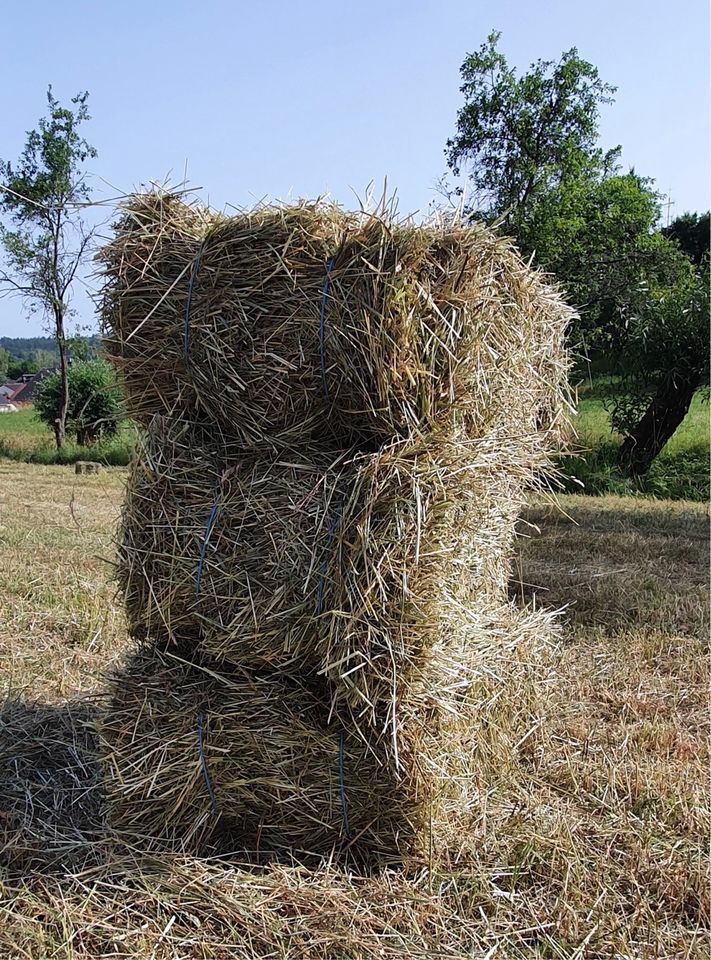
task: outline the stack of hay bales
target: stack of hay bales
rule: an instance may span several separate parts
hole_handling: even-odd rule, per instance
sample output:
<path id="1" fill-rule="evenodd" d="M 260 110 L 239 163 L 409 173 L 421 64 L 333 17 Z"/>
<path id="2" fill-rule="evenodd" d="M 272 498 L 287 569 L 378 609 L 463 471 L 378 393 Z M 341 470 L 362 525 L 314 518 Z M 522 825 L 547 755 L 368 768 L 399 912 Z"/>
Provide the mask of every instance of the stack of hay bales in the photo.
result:
<path id="1" fill-rule="evenodd" d="M 426 850 L 440 807 L 465 804 L 470 761 L 464 749 L 478 714 L 472 684 L 512 643 L 540 628 L 540 621 L 515 614 L 505 600 L 514 527 L 526 487 L 548 463 L 564 429 L 567 361 L 563 343 L 570 312 L 553 289 L 522 262 L 510 243 L 481 227 L 446 224 L 419 226 L 376 215 L 347 215 L 323 204 L 265 208 L 232 217 L 220 216 L 171 196 L 152 194 L 131 201 L 103 258 L 107 277 L 104 305 L 107 350 L 123 379 L 131 413 L 146 429 L 132 469 L 120 532 L 118 569 L 132 633 L 142 646 L 132 664 L 116 682 L 104 731 L 111 773 L 109 795 L 115 826 L 134 837 L 194 850 L 220 819 L 241 849 L 321 855 L 346 850 L 364 860 Z"/>

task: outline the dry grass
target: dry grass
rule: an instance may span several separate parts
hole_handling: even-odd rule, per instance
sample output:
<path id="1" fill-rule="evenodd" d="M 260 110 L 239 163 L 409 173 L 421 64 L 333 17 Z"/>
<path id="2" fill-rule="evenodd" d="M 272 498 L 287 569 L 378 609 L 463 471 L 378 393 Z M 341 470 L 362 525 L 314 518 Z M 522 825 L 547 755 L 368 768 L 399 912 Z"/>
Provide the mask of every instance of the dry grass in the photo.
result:
<path id="1" fill-rule="evenodd" d="M 510 750 L 498 770 L 482 736 L 479 762 L 489 765 L 467 816 L 467 834 L 448 844 L 462 859 L 448 862 L 445 845 L 433 851 L 431 867 L 358 878 L 326 865 L 315 870 L 281 864 L 255 871 L 220 862 L 167 856 L 148 858 L 101 835 L 97 817 L 91 707 L 66 700 L 96 690 L 100 671 L 116 663 L 126 642 L 107 567 L 95 557 L 108 554 L 124 478 L 119 472 L 79 478 L 65 469 L 1 464 L 2 682 L 13 700 L 5 707 L 0 735 L 0 829 L 6 841 L 4 882 L 0 890 L 0 957 L 63 960 L 115 957 L 222 960 L 232 956 L 295 958 L 438 956 L 520 958 L 700 958 L 708 956 L 706 636 L 708 625 L 708 525 L 702 505 L 602 498 L 564 497 L 563 506 L 576 523 L 538 503 L 526 515 L 541 531 L 521 541 L 516 592 L 537 593 L 538 601 L 567 607 L 563 642 L 535 699 L 525 705 L 536 717 Z M 498 744 L 509 714 L 496 706 L 513 694 L 493 678 L 481 696 Z"/>
<path id="2" fill-rule="evenodd" d="M 115 602 L 116 591 L 105 559 L 113 560 L 111 534 L 118 520 L 125 480 L 125 472 L 106 470 L 96 478 L 75 475 L 73 468 L 22 465 L 0 460 L 0 538 L 2 562 L 2 588 L 0 592 L 0 671 L 5 691 L 28 700 L 40 697 L 54 701 L 95 689 L 100 673 L 120 655 L 126 643 L 122 604 Z"/>

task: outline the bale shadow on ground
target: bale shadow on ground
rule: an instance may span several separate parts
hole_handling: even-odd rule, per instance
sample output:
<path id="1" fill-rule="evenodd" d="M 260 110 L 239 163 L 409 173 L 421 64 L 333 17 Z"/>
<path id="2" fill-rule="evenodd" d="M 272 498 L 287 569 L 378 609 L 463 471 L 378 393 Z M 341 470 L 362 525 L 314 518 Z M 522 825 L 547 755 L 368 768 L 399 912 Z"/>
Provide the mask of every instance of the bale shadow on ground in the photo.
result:
<path id="1" fill-rule="evenodd" d="M 77 869 L 100 862 L 106 837 L 104 818 L 101 768 L 97 752 L 95 723 L 98 707 L 90 702 L 82 701 L 54 704 L 10 698 L 0 707 L 0 866 L 7 875 L 41 872 L 48 873 Z"/>

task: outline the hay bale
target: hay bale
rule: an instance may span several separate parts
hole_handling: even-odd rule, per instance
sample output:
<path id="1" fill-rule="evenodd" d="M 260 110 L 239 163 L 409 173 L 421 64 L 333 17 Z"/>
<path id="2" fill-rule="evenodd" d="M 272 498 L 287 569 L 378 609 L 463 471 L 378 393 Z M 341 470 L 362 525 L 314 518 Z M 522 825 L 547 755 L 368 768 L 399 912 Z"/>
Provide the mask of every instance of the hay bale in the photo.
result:
<path id="1" fill-rule="evenodd" d="M 415 829 L 396 802 L 398 784 L 391 771 L 380 769 L 379 759 L 357 734 L 329 718 L 326 702 L 310 687 L 269 677 L 207 673 L 151 651 L 135 658 L 114 684 L 114 693 L 102 730 L 109 745 L 111 816 L 113 829 L 161 847 L 199 851 L 217 827 L 230 846 L 250 853 L 288 851 L 299 857 L 322 856 L 353 843 L 353 855 L 395 855 L 398 840 Z"/>
<path id="2" fill-rule="evenodd" d="M 296 448 L 313 438 L 321 446 L 378 445 L 455 423 L 478 438 L 505 412 L 512 430 L 527 433 L 536 422 L 559 421 L 567 363 L 562 337 L 572 314 L 555 290 L 524 264 L 509 241 L 480 226 L 441 223 L 420 226 L 377 215 L 347 215 L 328 205 L 268 206 L 233 217 L 223 217 L 169 196 L 150 194 L 129 201 L 113 242 L 100 254 L 106 275 L 104 318 L 107 351 L 123 378 L 132 415 L 147 422 L 154 415 L 189 410 L 220 424 L 246 448 Z"/>
<path id="3" fill-rule="evenodd" d="M 479 718 L 481 686 L 533 625 L 504 607 L 514 526 L 525 489 L 559 443 L 566 419 L 564 330 L 572 314 L 555 291 L 523 263 L 509 242 L 484 228 L 442 223 L 419 226 L 384 216 L 347 214 L 322 205 L 267 207 L 228 218 L 156 193 L 129 201 L 114 241 L 101 254 L 106 274 L 104 313 L 108 352 L 124 379 L 130 413 L 148 427 L 145 441 L 131 472 L 120 536 L 118 568 L 132 632 L 148 650 L 116 684 L 103 735 L 112 775 L 109 792 L 116 828 L 147 842 L 189 849 L 211 833 L 213 796 L 240 849 L 347 855 L 366 861 L 422 852 L 436 840 L 431 823 L 452 823 L 446 809 L 466 810 L 476 773 L 471 756 L 488 737 Z M 348 797 L 351 825 L 344 837 L 341 789 Z M 177 649 L 189 666 L 169 660 Z"/>
<path id="4" fill-rule="evenodd" d="M 79 475 L 86 474 L 98 474 L 101 470 L 101 465 L 99 462 L 87 461 L 76 461 L 75 466 L 75 474 Z"/>
<path id="5" fill-rule="evenodd" d="M 435 645 L 455 645 L 462 628 L 462 608 L 505 601 L 515 521 L 536 454 L 536 440 L 496 436 L 477 442 L 439 437 L 392 446 L 373 454 L 326 456 L 307 452 L 299 459 L 242 456 L 208 430 L 184 421 L 155 420 L 131 471 L 118 547 L 118 570 L 133 636 L 165 642 L 189 642 L 219 663 L 330 680 L 333 704 L 348 702 L 360 717 L 374 716 L 385 702 L 394 710 L 400 687 L 424 663 Z"/>
<path id="6" fill-rule="evenodd" d="M 147 647 L 115 675 L 99 735 L 106 766 L 105 786 L 111 827 L 124 839 L 148 849 L 170 849 L 189 853 L 204 852 L 219 833 L 222 851 L 253 859 L 329 857 L 363 866 L 406 857 L 425 858 L 432 846 L 465 825 L 480 797 L 486 797 L 505 773 L 506 764 L 518 763 L 520 743 L 532 729 L 536 691 L 550 639 L 550 616 L 524 613 L 507 606 L 466 618 L 468 631 L 457 651 L 436 652 L 437 663 L 426 678 L 414 679 L 403 694 L 396 744 L 385 731 L 370 730 L 367 738 L 352 725 L 352 718 L 326 708 L 327 699 L 319 688 L 272 676 L 210 670 L 204 663 L 191 664 Z"/>

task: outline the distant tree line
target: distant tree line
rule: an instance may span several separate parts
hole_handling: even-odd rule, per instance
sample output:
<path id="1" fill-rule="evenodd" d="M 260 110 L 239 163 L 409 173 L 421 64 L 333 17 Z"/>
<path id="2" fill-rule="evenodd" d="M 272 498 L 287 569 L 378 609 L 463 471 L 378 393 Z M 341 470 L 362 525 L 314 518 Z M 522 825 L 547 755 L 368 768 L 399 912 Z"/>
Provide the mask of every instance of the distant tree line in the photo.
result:
<path id="1" fill-rule="evenodd" d="M 6 379 L 15 380 L 26 374 L 35 374 L 45 370 L 54 368 L 58 365 L 59 355 L 54 339 L 47 337 L 36 337 L 20 338 L 0 337 L 0 381 Z M 100 355 L 100 339 L 96 336 L 84 337 L 77 335 L 67 338 L 67 349 L 69 360 L 82 360 Z"/>
<path id="2" fill-rule="evenodd" d="M 48 336 L 32 337 L 12 337 L 0 336 L 0 347 L 6 351 L 15 359 L 29 359 L 38 351 L 58 356 L 57 346 L 54 338 Z"/>

